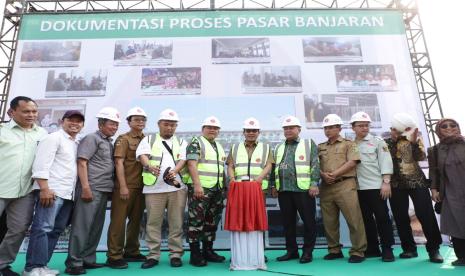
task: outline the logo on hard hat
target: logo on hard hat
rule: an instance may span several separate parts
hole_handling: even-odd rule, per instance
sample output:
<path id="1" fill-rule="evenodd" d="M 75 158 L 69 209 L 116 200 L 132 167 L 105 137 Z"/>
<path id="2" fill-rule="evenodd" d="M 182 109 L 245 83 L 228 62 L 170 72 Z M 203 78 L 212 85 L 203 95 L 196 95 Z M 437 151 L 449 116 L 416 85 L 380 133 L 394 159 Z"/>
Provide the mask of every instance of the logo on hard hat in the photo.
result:
<path id="1" fill-rule="evenodd" d="M 143 111 L 141 109 L 137 109 L 136 111 L 141 113 Z"/>
<path id="2" fill-rule="evenodd" d="M 291 118 L 289 118 L 285 121 L 287 122 L 291 122 Z"/>
<path id="3" fill-rule="evenodd" d="M 367 115 L 366 114 L 362 114 L 363 119 L 364 118 L 367 118 Z"/>
<path id="4" fill-rule="evenodd" d="M 211 123 L 215 123 L 215 120 L 213 119 L 210 120 Z"/>
<path id="5" fill-rule="evenodd" d="M 170 117 L 171 116 L 174 116 L 175 115 L 174 112 L 169 112 Z"/>
<path id="6" fill-rule="evenodd" d="M 249 123 L 250 125 L 254 125 L 254 121 L 250 121 Z"/>
<path id="7" fill-rule="evenodd" d="M 304 160 L 304 156 L 302 155 L 300 155 L 299 158 L 300 160 Z"/>
<path id="8" fill-rule="evenodd" d="M 328 122 L 329 120 L 327 117 L 324 121 L 324 122 Z"/>
<path id="9" fill-rule="evenodd" d="M 118 112 L 116 115 L 117 118 L 120 118 L 120 116 Z"/>
<path id="10" fill-rule="evenodd" d="M 256 160 L 257 163 L 260 163 L 261 161 L 260 157 L 259 159 L 258 157 Z"/>

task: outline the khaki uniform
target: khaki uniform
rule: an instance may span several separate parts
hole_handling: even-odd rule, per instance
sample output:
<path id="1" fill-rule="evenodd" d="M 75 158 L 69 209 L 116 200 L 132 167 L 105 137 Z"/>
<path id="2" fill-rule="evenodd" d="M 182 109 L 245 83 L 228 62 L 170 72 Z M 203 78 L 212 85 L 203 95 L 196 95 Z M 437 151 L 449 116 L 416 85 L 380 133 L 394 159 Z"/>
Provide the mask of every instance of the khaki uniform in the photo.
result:
<path id="1" fill-rule="evenodd" d="M 145 206 L 144 196 L 142 193 L 143 184 L 142 179 L 142 164 L 136 160 L 136 150 L 140 142 L 144 137 L 144 135 L 135 135 L 132 131 L 119 136 L 116 140 L 115 145 L 114 157 L 124 159 L 124 166 L 126 183 L 129 190 L 129 198 L 125 200 L 120 199 L 120 185 L 116 177 L 116 182 L 112 197 L 111 212 L 111 219 L 108 234 L 108 247 L 107 258 L 116 260 L 123 258 L 123 254 L 127 257 L 139 255 L 139 242 L 140 224 Z M 128 218 L 128 224 L 125 223 Z"/>
<path id="2" fill-rule="evenodd" d="M 350 251 L 350 255 L 364 256 L 364 251 L 366 250 L 367 244 L 364 225 L 359 205 L 357 193 L 356 172 L 356 168 L 339 177 L 334 184 L 327 184 L 324 181 L 320 187 L 320 202 L 328 248 L 330 253 L 339 253 L 341 250 L 339 231 L 339 212 L 341 212 L 346 220 L 350 231 L 350 236 L 352 247 Z M 332 172 L 339 168 L 345 163 L 350 160 L 359 161 L 360 159 L 358 148 L 354 142 L 345 139 L 340 136 L 334 143 L 325 142 L 318 145 L 318 149 L 320 161 L 320 167 L 322 172 Z"/>

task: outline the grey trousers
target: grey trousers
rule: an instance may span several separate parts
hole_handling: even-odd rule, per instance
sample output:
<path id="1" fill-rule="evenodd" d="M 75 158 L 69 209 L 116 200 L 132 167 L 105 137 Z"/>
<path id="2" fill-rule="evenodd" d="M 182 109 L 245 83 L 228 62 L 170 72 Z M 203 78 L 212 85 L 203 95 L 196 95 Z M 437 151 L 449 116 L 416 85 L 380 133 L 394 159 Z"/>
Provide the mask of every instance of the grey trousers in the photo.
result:
<path id="1" fill-rule="evenodd" d="M 32 221 L 33 210 L 34 206 L 34 198 L 33 193 L 30 193 L 20 198 L 0 198 L 0 215 L 6 212 L 7 216 L 7 227 L 8 229 L 0 245 L 0 269 L 2 269 L 14 262 L 21 245 Z"/>
<path id="2" fill-rule="evenodd" d="M 96 263 L 96 251 L 102 232 L 104 224 L 106 208 L 109 192 L 92 191 L 93 195 L 93 200 L 90 202 L 84 202 L 80 197 L 80 192 L 78 191 L 71 224 L 71 229 L 68 252 L 68 257 L 66 261 L 66 267 L 74 267 L 83 266 L 84 263 Z"/>

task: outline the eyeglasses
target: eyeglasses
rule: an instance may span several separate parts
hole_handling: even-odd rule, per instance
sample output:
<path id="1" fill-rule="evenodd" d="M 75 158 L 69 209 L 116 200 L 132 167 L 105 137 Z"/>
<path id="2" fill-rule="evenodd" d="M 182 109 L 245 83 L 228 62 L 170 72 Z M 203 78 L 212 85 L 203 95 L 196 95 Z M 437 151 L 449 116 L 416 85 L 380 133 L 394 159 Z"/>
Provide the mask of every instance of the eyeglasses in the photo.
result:
<path id="1" fill-rule="evenodd" d="M 132 121 L 137 122 L 145 122 L 148 120 L 145 118 L 132 118 Z"/>
<path id="2" fill-rule="evenodd" d="M 456 128 L 458 125 L 454 123 L 449 123 L 451 124 L 441 124 L 440 128 L 443 129 L 452 128 Z"/>

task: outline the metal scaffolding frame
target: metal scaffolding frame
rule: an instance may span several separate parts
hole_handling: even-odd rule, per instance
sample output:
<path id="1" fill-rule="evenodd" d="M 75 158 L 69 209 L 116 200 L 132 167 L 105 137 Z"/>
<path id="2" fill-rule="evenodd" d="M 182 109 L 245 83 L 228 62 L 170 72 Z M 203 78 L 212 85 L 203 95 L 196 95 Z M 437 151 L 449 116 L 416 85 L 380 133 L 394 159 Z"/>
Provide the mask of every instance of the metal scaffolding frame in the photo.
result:
<path id="1" fill-rule="evenodd" d="M 168 11 L 201 10 L 249 9 L 363 9 L 389 9 L 400 10 L 403 14 L 410 54 L 426 125 L 431 144 L 435 144 L 437 139 L 434 134 L 434 125 L 443 115 L 436 84 L 423 31 L 416 0 L 115 0 L 98 0 L 94 1 L 86 0 L 6 0 L 0 35 L 0 119 L 4 121 L 7 109 L 8 95 L 13 67 L 18 33 L 22 14 L 55 13 L 60 14 L 110 12 L 132 12 L 151 11 L 155 12 Z"/>

